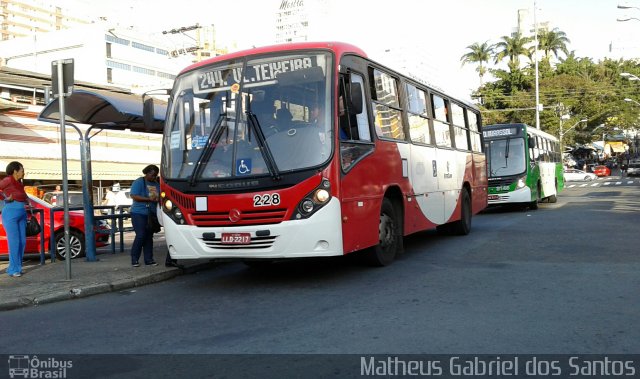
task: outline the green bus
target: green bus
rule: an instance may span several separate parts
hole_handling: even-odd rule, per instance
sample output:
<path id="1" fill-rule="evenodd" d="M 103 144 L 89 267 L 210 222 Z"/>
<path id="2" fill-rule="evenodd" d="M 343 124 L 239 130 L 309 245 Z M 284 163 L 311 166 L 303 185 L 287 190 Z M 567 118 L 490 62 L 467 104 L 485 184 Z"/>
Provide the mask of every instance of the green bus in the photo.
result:
<path id="1" fill-rule="evenodd" d="M 483 127 L 484 146 L 487 159 L 488 191 L 488 205 L 519 204 L 528 205 L 530 209 L 537 209 L 539 202 L 546 198 L 551 203 L 557 202 L 557 195 L 564 187 L 563 169 L 559 143 L 558 139 L 552 135 L 525 124 L 496 124 Z"/>

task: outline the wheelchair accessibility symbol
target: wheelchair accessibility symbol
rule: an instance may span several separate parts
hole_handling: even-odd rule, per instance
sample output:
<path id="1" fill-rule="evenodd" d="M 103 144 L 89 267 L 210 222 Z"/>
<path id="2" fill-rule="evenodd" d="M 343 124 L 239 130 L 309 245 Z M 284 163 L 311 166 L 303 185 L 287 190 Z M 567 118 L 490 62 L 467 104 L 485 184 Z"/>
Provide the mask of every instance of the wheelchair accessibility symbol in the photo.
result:
<path id="1" fill-rule="evenodd" d="M 236 160 L 236 175 L 246 175 L 251 174 L 251 170 L 252 164 L 251 159 L 240 159 Z"/>

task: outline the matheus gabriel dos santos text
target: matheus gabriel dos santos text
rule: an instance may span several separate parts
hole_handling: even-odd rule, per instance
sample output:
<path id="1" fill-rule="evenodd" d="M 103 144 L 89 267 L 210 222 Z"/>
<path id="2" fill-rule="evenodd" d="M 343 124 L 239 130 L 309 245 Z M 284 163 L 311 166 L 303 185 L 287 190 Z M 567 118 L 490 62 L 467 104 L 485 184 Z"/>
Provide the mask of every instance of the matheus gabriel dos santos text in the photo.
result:
<path id="1" fill-rule="evenodd" d="M 633 359 L 613 359 L 606 356 L 591 356 L 587 357 L 573 356 L 553 356 L 549 357 L 521 356 L 509 355 L 511 356 L 446 356 L 433 359 L 404 359 L 397 356 L 391 356 L 384 358 L 370 356 L 366 357 L 360 357 L 360 372 L 362 376 L 458 376 L 462 377 L 473 376 L 555 376 L 568 377 L 635 376 L 637 372 L 636 365 Z"/>

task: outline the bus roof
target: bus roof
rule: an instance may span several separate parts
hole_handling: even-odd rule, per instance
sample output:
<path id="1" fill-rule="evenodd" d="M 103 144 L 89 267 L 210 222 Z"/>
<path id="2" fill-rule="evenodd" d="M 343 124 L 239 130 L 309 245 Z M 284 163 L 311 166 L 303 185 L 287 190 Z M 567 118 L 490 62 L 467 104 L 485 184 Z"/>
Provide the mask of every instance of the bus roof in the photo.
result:
<path id="1" fill-rule="evenodd" d="M 218 56 L 192 64 L 181 71 L 180 74 L 217 62 L 252 55 L 285 51 L 298 50 L 321 49 L 332 50 L 339 56 L 348 53 L 353 53 L 366 58 L 367 56 L 363 50 L 351 44 L 340 42 L 303 42 L 299 43 L 290 43 L 266 46 L 244 50 Z"/>

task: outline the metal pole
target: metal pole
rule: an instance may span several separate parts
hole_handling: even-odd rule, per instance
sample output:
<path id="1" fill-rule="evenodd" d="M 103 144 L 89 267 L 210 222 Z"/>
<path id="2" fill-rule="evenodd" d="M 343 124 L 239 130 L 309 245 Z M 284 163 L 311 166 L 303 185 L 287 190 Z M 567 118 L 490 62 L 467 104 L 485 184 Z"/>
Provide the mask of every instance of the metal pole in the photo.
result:
<path id="1" fill-rule="evenodd" d="M 70 243 L 69 216 L 68 193 L 68 179 L 67 166 L 66 143 L 65 103 L 64 98 L 63 66 L 64 62 L 63 60 L 58 60 L 57 63 L 58 85 L 59 93 L 59 105 L 60 119 L 62 170 L 64 213 L 64 219 L 65 257 L 65 265 L 66 279 L 70 280 L 72 276 L 71 269 L 71 260 Z"/>
<path id="2" fill-rule="evenodd" d="M 96 247 L 94 229 L 95 220 L 94 219 L 94 211 L 92 197 L 93 188 L 92 181 L 90 147 L 90 140 L 87 135 L 91 131 L 90 127 L 85 134 L 81 134 L 81 139 L 80 143 L 81 147 L 81 162 L 83 167 L 82 170 L 84 174 L 82 178 L 83 184 L 83 202 L 85 223 L 84 227 L 85 231 L 85 241 L 86 261 L 93 262 L 97 261 L 96 254 Z"/>
<path id="3" fill-rule="evenodd" d="M 537 5 L 535 0 L 534 1 L 534 33 L 535 45 L 534 50 L 535 72 L 535 90 L 536 110 L 535 114 L 536 120 L 535 119 L 537 129 L 540 129 L 540 121 L 539 88 L 539 84 L 538 61 L 538 38 L 537 15 Z"/>
<path id="4" fill-rule="evenodd" d="M 564 137 L 563 128 L 563 124 L 562 115 L 560 118 L 560 123 L 559 140 L 560 144 L 561 160 L 563 162 L 564 149 L 563 146 L 563 135 Z"/>

